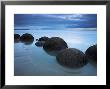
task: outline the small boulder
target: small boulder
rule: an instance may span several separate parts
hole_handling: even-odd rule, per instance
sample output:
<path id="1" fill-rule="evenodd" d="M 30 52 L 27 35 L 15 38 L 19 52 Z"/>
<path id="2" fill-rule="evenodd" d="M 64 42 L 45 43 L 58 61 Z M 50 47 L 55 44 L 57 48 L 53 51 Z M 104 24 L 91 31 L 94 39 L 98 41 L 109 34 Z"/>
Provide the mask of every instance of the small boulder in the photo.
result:
<path id="1" fill-rule="evenodd" d="M 45 36 L 38 39 L 40 40 L 37 41 L 47 41 L 49 38 Z"/>
<path id="2" fill-rule="evenodd" d="M 35 40 L 38 41 L 38 39 Z"/>
<path id="3" fill-rule="evenodd" d="M 39 41 L 35 43 L 36 46 L 41 47 L 44 45 L 45 41 Z"/>
<path id="4" fill-rule="evenodd" d="M 75 69 L 80 68 L 82 67 L 88 63 L 88 61 L 85 56 L 85 54 L 81 51 L 77 49 L 73 48 L 69 48 L 65 49 L 61 51 L 60 52 L 56 57 L 57 62 L 61 65 L 68 68 L 77 68 Z"/>
<path id="5" fill-rule="evenodd" d="M 91 46 L 87 49 L 85 53 L 87 58 L 91 61 L 98 63 L 97 62 L 97 45 L 92 45 L 94 46 Z"/>
<path id="6" fill-rule="evenodd" d="M 30 34 L 27 33 L 23 34 L 20 38 L 21 42 L 22 42 L 27 45 L 32 44 L 34 40 L 34 37 Z"/>
<path id="7" fill-rule="evenodd" d="M 20 35 L 18 34 L 14 34 L 14 42 L 16 43 L 20 41 Z"/>

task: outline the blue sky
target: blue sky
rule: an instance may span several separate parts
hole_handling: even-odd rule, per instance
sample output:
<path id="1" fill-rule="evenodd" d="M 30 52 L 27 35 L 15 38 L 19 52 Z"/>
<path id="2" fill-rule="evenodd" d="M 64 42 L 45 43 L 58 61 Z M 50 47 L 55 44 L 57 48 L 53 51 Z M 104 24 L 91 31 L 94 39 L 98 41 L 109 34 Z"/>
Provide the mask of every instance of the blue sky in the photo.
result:
<path id="1" fill-rule="evenodd" d="M 44 27 L 45 30 L 47 27 L 47 29 L 51 28 L 49 29 L 56 28 L 96 28 L 97 26 L 97 14 L 15 14 L 14 17 L 14 25 L 17 26 L 37 26 L 42 27 L 40 26 Z"/>

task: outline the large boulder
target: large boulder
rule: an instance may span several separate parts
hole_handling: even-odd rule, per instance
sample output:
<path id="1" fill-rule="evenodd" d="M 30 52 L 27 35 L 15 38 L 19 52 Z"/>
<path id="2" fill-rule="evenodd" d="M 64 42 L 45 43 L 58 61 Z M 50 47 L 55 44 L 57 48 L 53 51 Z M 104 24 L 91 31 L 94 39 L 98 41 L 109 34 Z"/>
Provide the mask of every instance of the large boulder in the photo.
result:
<path id="1" fill-rule="evenodd" d="M 49 38 L 45 36 L 40 38 L 39 37 L 38 41 L 47 41 Z"/>
<path id="2" fill-rule="evenodd" d="M 85 56 L 85 54 L 81 51 L 77 49 L 73 48 L 69 48 L 65 49 L 61 51 L 60 52 L 56 57 L 57 62 L 61 65 L 68 68 L 77 68 L 75 69 L 80 68 L 82 67 L 88 63 L 88 61 Z"/>
<path id="3" fill-rule="evenodd" d="M 85 53 L 87 58 L 91 61 L 94 61 L 92 62 L 97 63 L 97 45 L 92 45 L 94 46 L 91 46 L 87 49 Z"/>
<path id="4" fill-rule="evenodd" d="M 68 47 L 66 42 L 61 38 L 57 37 L 53 37 L 51 38 L 45 42 L 44 46 L 42 47 L 46 50 L 53 51 L 59 51 Z"/>
<path id="5" fill-rule="evenodd" d="M 67 43 L 61 38 L 57 37 L 53 37 L 51 38 L 44 43 L 43 48 L 47 53 L 58 53 L 58 51 L 60 51 L 66 48 L 68 48 Z"/>
<path id="6" fill-rule="evenodd" d="M 16 43 L 20 41 L 20 35 L 18 34 L 14 34 L 14 42 Z"/>
<path id="7" fill-rule="evenodd" d="M 23 34 L 20 38 L 21 42 L 22 42 L 27 45 L 32 44 L 34 40 L 34 37 L 30 34 L 27 33 Z"/>

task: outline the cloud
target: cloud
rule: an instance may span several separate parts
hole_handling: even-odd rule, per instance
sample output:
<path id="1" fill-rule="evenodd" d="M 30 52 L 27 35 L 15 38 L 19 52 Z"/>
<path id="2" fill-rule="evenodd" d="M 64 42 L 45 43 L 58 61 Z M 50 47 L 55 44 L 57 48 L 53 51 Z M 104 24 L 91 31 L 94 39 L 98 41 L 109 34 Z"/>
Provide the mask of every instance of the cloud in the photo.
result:
<path id="1" fill-rule="evenodd" d="M 87 27 L 92 28 L 90 27 L 94 28 L 97 27 L 97 15 L 95 14 L 16 14 L 14 18 L 14 25 L 24 25 L 22 26 L 26 25 L 26 26 L 30 25 L 35 26 L 48 26 L 54 28 L 66 28 L 64 27 L 69 28 L 83 28 Z"/>
<path id="2" fill-rule="evenodd" d="M 64 15 L 60 14 L 62 15 L 56 14 L 58 15 L 53 14 L 55 15 L 50 14 L 52 15 L 45 15 L 52 18 L 56 18 L 66 20 L 78 20 L 76 21 L 81 20 L 82 17 L 83 19 L 83 15 L 81 14 L 73 14 L 69 15 L 71 14 L 67 15 L 69 14 L 65 15 L 67 14 Z"/>

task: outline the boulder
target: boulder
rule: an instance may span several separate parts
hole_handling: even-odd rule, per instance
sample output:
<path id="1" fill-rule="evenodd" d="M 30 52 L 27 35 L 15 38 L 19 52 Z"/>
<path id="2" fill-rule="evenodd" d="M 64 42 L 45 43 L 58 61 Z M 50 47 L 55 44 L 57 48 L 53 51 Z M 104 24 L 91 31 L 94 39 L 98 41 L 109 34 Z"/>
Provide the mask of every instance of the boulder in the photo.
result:
<path id="1" fill-rule="evenodd" d="M 66 42 L 61 38 L 57 37 L 53 37 L 51 38 L 45 42 L 45 44 L 43 46 L 44 50 L 53 51 L 59 51 L 68 47 Z"/>
<path id="2" fill-rule="evenodd" d="M 45 36 L 38 39 L 40 40 L 37 41 L 47 41 L 49 38 Z"/>
<path id="3" fill-rule="evenodd" d="M 20 41 L 20 35 L 18 34 L 14 34 L 14 42 L 16 43 Z"/>
<path id="4" fill-rule="evenodd" d="M 34 37 L 30 34 L 27 33 L 23 34 L 20 38 L 21 42 L 22 42 L 27 45 L 32 44 L 34 40 Z"/>
<path id="5" fill-rule="evenodd" d="M 38 39 L 35 40 L 38 41 Z"/>
<path id="6" fill-rule="evenodd" d="M 91 46 L 87 49 L 85 53 L 87 58 L 91 61 L 98 63 L 97 62 L 97 45 L 92 45 L 94 46 Z"/>
<path id="7" fill-rule="evenodd" d="M 38 47 L 42 47 L 44 45 L 45 41 L 39 41 L 34 44 Z"/>
<path id="8" fill-rule="evenodd" d="M 53 37 L 51 38 L 44 43 L 43 48 L 47 53 L 53 56 L 55 56 L 59 53 L 58 52 L 66 48 L 68 48 L 67 43 L 61 38 L 57 37 Z"/>
<path id="9" fill-rule="evenodd" d="M 75 69 L 80 68 L 82 67 L 88 63 L 88 61 L 85 56 L 85 54 L 81 51 L 77 49 L 73 48 L 69 48 L 65 49 L 61 51 L 60 52 L 56 57 L 57 62 L 61 65 L 68 68 L 77 68 Z"/>

